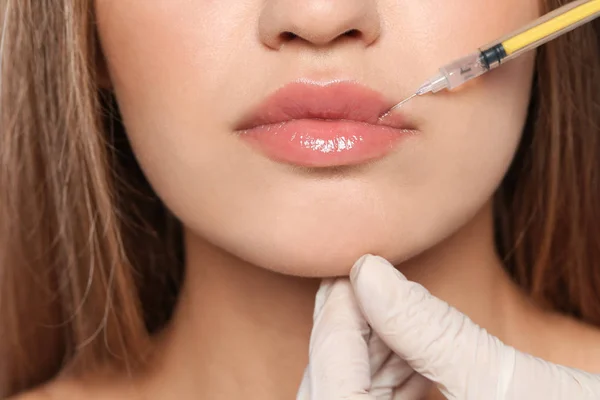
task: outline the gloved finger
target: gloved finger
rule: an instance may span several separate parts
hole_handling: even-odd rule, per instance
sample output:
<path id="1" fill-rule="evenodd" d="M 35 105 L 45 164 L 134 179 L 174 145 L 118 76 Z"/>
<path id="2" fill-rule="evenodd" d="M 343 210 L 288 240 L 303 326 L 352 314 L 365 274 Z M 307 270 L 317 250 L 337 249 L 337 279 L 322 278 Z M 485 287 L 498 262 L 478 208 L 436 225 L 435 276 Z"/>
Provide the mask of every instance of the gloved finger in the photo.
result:
<path id="1" fill-rule="evenodd" d="M 416 372 L 412 372 L 414 373 L 408 378 L 406 382 L 396 389 L 392 398 L 392 400 L 418 400 L 425 399 L 430 392 L 433 386 L 431 382 L 427 379 L 421 375 Z"/>
<path id="2" fill-rule="evenodd" d="M 382 257 L 364 256 L 353 268 L 351 278 L 356 298 L 365 316 L 376 333 L 403 359 L 417 372 L 434 382 L 448 398 L 473 399 L 520 399 L 543 400 L 570 398 L 585 399 L 597 398 L 600 388 L 600 378 L 583 372 L 554 365 L 521 353 L 505 345 L 482 329 L 457 310 L 433 296 L 422 286 L 408 280 Z"/>
<path id="3" fill-rule="evenodd" d="M 369 336 L 367 344 L 369 356 L 369 360 L 371 375 L 378 373 L 393 354 L 387 345 L 376 335 L 369 331 Z M 393 379 L 388 368 L 385 375 L 376 375 L 377 379 L 377 393 L 373 395 L 379 400 L 383 399 L 386 392 L 390 397 L 394 387 L 398 385 L 399 379 Z M 323 280 L 316 295 L 313 321 L 317 319 L 333 286 L 334 280 L 332 279 Z M 307 367 L 305 371 L 298 395 L 298 399 L 310 399 L 310 385 L 309 368 Z M 403 381 L 407 373 L 401 372 L 404 370 L 396 367 L 394 372 Z M 402 368 L 409 369 L 409 373 L 414 373 L 405 362 Z"/>
<path id="4" fill-rule="evenodd" d="M 313 312 L 313 322 L 315 321 L 323 308 L 326 299 L 327 299 L 332 288 L 335 280 L 333 279 L 323 279 L 321 283 L 315 297 L 315 304 Z M 308 365 L 305 369 L 301 383 L 297 395 L 297 400 L 310 400 L 310 391 L 311 393 L 309 369 Z"/>
<path id="5" fill-rule="evenodd" d="M 425 397 L 430 386 L 430 382 L 418 374 L 403 360 L 395 354 L 391 354 L 379 371 L 373 375 L 370 394 L 378 400 L 393 400 L 391 399 L 410 400 L 421 399 Z"/>
<path id="6" fill-rule="evenodd" d="M 353 400 L 374 400 L 368 393 L 371 383 L 371 370 L 367 343 L 371 331 L 366 321 L 362 315 L 355 300 L 353 291 L 347 279 L 339 279 L 332 283 L 327 282 L 321 288 L 317 296 L 316 307 L 313 330 L 311 336 L 309 352 L 309 364 L 298 394 L 297 399 L 324 400 L 349 399 Z"/>
<path id="7" fill-rule="evenodd" d="M 384 341 L 376 334 L 371 331 L 367 346 L 368 348 L 370 368 L 372 377 L 377 374 L 394 354 Z"/>

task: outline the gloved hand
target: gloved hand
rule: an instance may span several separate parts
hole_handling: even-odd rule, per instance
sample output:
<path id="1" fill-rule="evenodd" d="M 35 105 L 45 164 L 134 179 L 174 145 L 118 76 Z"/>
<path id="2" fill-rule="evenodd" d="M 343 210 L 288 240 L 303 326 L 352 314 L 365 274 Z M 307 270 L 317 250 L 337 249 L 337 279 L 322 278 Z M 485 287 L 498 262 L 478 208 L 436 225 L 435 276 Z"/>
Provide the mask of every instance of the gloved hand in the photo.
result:
<path id="1" fill-rule="evenodd" d="M 433 382 L 448 399 L 475 400 L 502 400 L 506 399 L 543 400 L 600 400 L 600 377 L 577 370 L 553 364 L 515 350 L 489 334 L 461 313 L 444 302 L 434 297 L 421 285 L 409 281 L 383 258 L 365 255 L 353 267 L 350 281 L 346 279 L 324 281 L 317 295 L 310 347 L 309 364 L 298 394 L 297 400 L 419 400 L 426 394 L 428 381 Z"/>

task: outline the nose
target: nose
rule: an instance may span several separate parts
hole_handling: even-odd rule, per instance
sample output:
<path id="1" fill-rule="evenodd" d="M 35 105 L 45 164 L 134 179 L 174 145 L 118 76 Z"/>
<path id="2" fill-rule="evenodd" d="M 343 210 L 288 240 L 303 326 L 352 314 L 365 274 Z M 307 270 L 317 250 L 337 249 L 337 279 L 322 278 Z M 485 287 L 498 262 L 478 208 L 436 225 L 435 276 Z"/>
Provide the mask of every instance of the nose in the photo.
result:
<path id="1" fill-rule="evenodd" d="M 315 46 L 323 47 L 331 44 L 341 38 L 350 38 L 363 43 L 366 47 L 376 41 L 380 34 L 381 28 L 381 21 L 376 5 L 376 0 L 267 0 L 261 13 L 259 21 L 259 32 L 262 42 L 270 48 L 279 49 L 282 45 L 292 41 L 303 41 Z"/>

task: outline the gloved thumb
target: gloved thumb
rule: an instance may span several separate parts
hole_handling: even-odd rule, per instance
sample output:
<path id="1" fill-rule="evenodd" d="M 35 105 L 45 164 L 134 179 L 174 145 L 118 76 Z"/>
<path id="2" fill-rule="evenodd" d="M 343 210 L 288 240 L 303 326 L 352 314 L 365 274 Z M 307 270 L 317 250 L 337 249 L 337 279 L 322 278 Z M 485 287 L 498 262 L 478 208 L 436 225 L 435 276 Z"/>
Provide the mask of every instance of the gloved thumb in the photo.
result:
<path id="1" fill-rule="evenodd" d="M 434 382 L 448 399 L 517 399 L 543 400 L 572 398 L 583 399 L 596 398 L 600 388 L 600 379 L 590 374 L 549 363 L 509 347 L 474 323 L 466 316 L 443 301 L 431 295 L 423 286 L 409 281 L 395 268 L 383 258 L 369 255 L 362 257 L 352 269 L 351 280 L 359 307 L 372 328 L 388 346 L 417 372 Z"/>

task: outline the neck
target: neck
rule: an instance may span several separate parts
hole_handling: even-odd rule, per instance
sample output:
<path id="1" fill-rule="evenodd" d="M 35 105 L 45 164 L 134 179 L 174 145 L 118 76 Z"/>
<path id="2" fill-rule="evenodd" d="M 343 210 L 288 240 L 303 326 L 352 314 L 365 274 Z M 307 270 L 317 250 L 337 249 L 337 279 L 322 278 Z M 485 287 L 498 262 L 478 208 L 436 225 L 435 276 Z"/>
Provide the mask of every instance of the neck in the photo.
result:
<path id="1" fill-rule="evenodd" d="M 170 330 L 165 337 L 163 368 L 174 381 L 180 399 L 194 398 L 227 399 L 231 398 L 268 399 L 294 398 L 308 359 L 308 348 L 315 294 L 319 281 L 281 275 L 246 263 L 209 245 L 198 237 L 187 234 L 187 274 L 178 309 Z M 448 302 L 469 316 L 477 323 L 502 339 L 511 335 L 510 328 L 504 321 L 515 321 L 514 314 L 523 300 L 504 272 L 494 250 L 491 207 L 486 207 L 471 223 L 449 239 L 429 251 L 397 267 L 409 278 L 422 284 L 436 296 Z"/>

